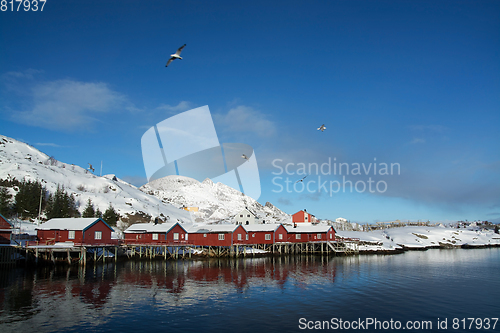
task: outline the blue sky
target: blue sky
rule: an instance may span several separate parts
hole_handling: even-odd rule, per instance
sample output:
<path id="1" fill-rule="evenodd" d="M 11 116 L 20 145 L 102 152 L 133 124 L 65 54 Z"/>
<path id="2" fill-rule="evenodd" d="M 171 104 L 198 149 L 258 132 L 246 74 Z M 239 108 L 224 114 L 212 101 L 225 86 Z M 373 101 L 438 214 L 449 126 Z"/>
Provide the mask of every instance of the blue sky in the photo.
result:
<path id="1" fill-rule="evenodd" d="M 170 116 L 208 104 L 221 143 L 246 143 L 254 148 L 260 172 L 262 192 L 259 202 L 269 201 L 290 214 L 305 208 L 320 218 L 342 217 L 359 222 L 406 220 L 454 221 L 459 219 L 500 221 L 500 1 L 254 1 L 247 3 L 231 1 L 72 1 L 48 0 L 42 12 L 0 11 L 0 133 L 30 144 L 61 161 L 82 166 L 103 164 L 103 174 L 112 173 L 139 186 L 147 182 L 141 152 L 141 137 L 147 129 Z M 351 171 L 361 166 L 398 164 L 399 172 L 391 174 Z M 330 161 L 347 165 L 350 173 L 315 172 L 314 166 Z M 175 60 L 168 68 L 164 67 L 169 55 L 186 42 L 182 60 Z M 380 187 L 372 193 L 365 188 L 372 181 Z M 348 184 L 335 193 L 337 182 Z M 316 130 L 323 122 L 327 128 L 323 133 Z M 277 174 L 289 163 L 288 174 Z M 302 172 L 301 163 L 313 169 Z M 287 176 L 291 192 L 285 189 Z M 302 183 L 294 183 L 308 174 Z"/>

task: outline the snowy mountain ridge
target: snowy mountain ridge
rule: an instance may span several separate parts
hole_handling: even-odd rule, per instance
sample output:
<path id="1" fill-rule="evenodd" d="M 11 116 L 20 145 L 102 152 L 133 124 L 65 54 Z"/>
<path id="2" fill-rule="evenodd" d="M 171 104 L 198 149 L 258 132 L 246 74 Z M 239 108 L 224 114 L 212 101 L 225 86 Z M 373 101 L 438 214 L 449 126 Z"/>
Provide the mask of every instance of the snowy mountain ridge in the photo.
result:
<path id="1" fill-rule="evenodd" d="M 199 211 L 198 218 L 205 219 L 210 221 L 225 220 L 228 222 L 234 222 L 234 216 L 247 208 L 261 219 L 269 223 L 287 223 L 291 221 L 290 215 L 280 210 L 269 202 L 264 206 L 252 198 L 247 196 L 236 190 L 222 183 L 213 183 L 210 179 L 206 179 L 202 182 L 183 176 L 168 176 L 163 178 L 152 181 L 140 187 L 142 191 L 155 196 L 161 199 L 165 202 L 178 206 L 196 207 Z"/>
<path id="2" fill-rule="evenodd" d="M 40 181 L 50 193 L 54 193 L 58 186 L 64 186 L 64 190 L 74 195 L 80 212 L 82 212 L 88 200 L 92 199 L 95 209 L 99 208 L 103 213 L 111 203 L 124 220 L 130 222 L 141 221 L 145 222 L 156 216 L 168 217 L 170 221 L 191 222 L 191 217 L 190 213 L 172 205 L 163 202 L 157 198 L 141 191 L 136 187 L 112 175 L 98 176 L 79 166 L 58 161 L 29 145 L 7 137 L 0 134 L 0 179 L 9 181 L 15 179 L 19 181 L 25 180 Z M 16 189 L 10 188 L 11 194 L 15 195 Z"/>

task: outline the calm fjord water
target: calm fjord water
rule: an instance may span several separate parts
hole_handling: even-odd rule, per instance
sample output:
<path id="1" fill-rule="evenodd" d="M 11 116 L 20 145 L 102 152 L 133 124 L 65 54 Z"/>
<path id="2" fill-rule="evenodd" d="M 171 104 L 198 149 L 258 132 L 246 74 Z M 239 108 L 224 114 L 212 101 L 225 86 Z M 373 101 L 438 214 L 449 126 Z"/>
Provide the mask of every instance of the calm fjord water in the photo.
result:
<path id="1" fill-rule="evenodd" d="M 404 327 L 407 321 L 430 321 L 433 329 L 403 330 L 407 332 L 476 332 L 476 326 L 452 329 L 453 318 L 500 318 L 500 248 L 468 249 L 418 251 L 389 256 L 363 255 L 352 257 L 297 256 L 230 260 L 156 261 L 132 261 L 79 268 L 45 268 L 31 271 L 22 269 L 0 271 L 0 332 L 187 332 L 237 332 L 302 331 L 306 326 L 315 327 L 317 321 L 327 322 L 332 331 L 334 321 L 339 320 L 359 323 L 370 318 L 381 322 L 400 321 Z M 398 331 L 379 329 L 372 326 L 367 329 L 347 330 L 342 331 Z M 437 328 L 438 317 L 441 322 L 447 318 L 447 330 Z M 482 331 L 500 332 L 500 323 L 496 323 L 496 328 Z"/>

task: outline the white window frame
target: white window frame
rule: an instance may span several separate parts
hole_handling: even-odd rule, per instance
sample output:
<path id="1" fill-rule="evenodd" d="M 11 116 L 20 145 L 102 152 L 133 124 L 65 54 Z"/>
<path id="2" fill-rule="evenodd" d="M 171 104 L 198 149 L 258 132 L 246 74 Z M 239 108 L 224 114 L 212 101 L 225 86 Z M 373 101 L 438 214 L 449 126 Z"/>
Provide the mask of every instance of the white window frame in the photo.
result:
<path id="1" fill-rule="evenodd" d="M 179 233 L 173 233 L 173 238 L 174 242 L 175 240 L 179 240 Z"/>
<path id="2" fill-rule="evenodd" d="M 102 231 L 95 231 L 94 235 L 94 239 L 97 240 L 101 240 L 102 238 Z"/>
<path id="3" fill-rule="evenodd" d="M 297 233 L 295 238 L 297 239 L 301 239 L 301 234 Z"/>
<path id="4" fill-rule="evenodd" d="M 321 235 L 319 232 L 317 235 L 317 239 L 321 239 Z"/>
<path id="5" fill-rule="evenodd" d="M 218 240 L 224 240 L 225 236 L 225 234 L 223 233 L 219 233 L 218 236 Z"/>
<path id="6" fill-rule="evenodd" d="M 265 240 L 271 240 L 271 234 L 265 234 Z"/>
<path id="7" fill-rule="evenodd" d="M 242 239 L 242 234 L 238 234 L 237 237 L 237 238 L 240 242 Z"/>
<path id="8" fill-rule="evenodd" d="M 75 239 L 75 231 L 73 230 L 69 230 L 68 233 L 68 239 Z"/>
<path id="9" fill-rule="evenodd" d="M 249 236 L 250 235 L 246 234 L 246 240 L 249 240 Z"/>
<path id="10" fill-rule="evenodd" d="M 188 239 L 188 234 L 186 232 L 185 237 L 186 242 Z"/>
<path id="11" fill-rule="evenodd" d="M 153 233 L 152 236 L 152 240 L 158 240 L 159 236 L 158 237 L 158 233 Z"/>
<path id="12" fill-rule="evenodd" d="M 205 237 L 206 239 L 207 235 L 205 232 L 203 236 L 204 237 Z"/>
<path id="13" fill-rule="evenodd" d="M 282 240 L 283 238 L 283 234 L 279 234 L 278 238 L 280 239 L 278 240 Z"/>

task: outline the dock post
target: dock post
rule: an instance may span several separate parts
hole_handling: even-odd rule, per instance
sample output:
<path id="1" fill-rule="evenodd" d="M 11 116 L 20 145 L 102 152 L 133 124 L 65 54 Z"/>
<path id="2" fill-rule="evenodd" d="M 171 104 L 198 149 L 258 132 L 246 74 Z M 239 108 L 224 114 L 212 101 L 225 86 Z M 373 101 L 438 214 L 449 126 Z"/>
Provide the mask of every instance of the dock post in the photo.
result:
<path id="1" fill-rule="evenodd" d="M 68 264 L 72 265 L 71 264 L 71 258 L 70 251 L 71 250 L 67 249 L 67 256 Z"/>

